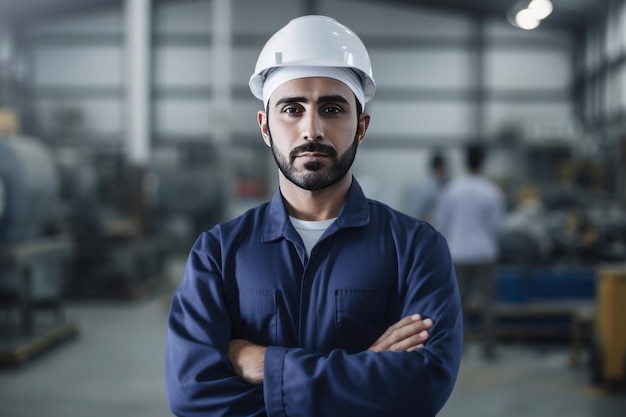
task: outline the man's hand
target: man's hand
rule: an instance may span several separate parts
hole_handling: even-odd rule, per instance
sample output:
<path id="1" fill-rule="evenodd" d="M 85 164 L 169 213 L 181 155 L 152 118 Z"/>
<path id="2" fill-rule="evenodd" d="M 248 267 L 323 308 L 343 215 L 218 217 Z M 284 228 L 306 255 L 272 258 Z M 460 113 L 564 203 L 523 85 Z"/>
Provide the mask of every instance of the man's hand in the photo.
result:
<path id="1" fill-rule="evenodd" d="M 253 344 L 253 343 L 243 339 L 235 339 L 230 341 L 227 354 L 237 374 L 247 382 L 253 384 L 260 384 L 263 382 L 265 347 Z"/>
<path id="2" fill-rule="evenodd" d="M 420 314 L 414 314 L 414 315 L 406 317 L 389 327 L 368 350 L 376 352 L 389 351 L 397 352 L 402 351 L 410 351 L 422 347 L 430 335 L 428 330 L 432 327 L 433 323 L 431 319 L 427 318 L 423 320 Z"/>
<path id="3" fill-rule="evenodd" d="M 402 319 L 388 328 L 368 350 L 376 352 L 389 351 L 397 352 L 402 351 L 410 351 L 422 347 L 430 335 L 428 331 L 433 325 L 432 320 L 428 318 L 423 320 L 419 313 Z M 235 339 L 230 341 L 227 354 L 237 374 L 247 382 L 253 384 L 259 384 L 263 383 L 264 361 L 266 347 L 260 346 L 243 339 Z"/>

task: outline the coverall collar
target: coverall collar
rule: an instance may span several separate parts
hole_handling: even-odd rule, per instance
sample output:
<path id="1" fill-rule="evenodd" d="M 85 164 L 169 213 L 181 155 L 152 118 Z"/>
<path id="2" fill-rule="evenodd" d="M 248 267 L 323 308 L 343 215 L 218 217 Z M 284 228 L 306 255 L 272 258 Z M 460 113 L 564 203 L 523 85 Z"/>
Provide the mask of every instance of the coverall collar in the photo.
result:
<path id="1" fill-rule="evenodd" d="M 339 228 L 357 227 L 366 225 L 369 221 L 370 213 L 369 202 L 355 178 L 353 176 L 351 185 L 348 191 L 347 197 L 336 221 L 334 224 Z M 282 237 L 287 237 L 290 223 L 287 212 L 286 206 L 279 187 L 268 206 L 269 214 L 265 221 L 262 241 L 266 242 L 278 239 Z"/>

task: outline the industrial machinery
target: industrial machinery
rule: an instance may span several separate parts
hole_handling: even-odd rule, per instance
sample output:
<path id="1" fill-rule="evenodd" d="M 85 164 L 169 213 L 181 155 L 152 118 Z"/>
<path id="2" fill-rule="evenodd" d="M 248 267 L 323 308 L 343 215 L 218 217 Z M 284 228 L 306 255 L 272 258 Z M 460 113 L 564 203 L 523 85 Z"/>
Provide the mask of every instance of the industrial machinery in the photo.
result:
<path id="1" fill-rule="evenodd" d="M 164 283 L 164 269 L 166 257 L 166 248 L 164 240 L 145 225 L 149 222 L 149 212 L 133 212 L 133 199 L 141 200 L 141 195 L 136 195 L 136 174 L 125 163 L 120 154 L 106 154 L 90 148 L 73 147 L 65 149 L 65 157 L 58 158 L 62 179 L 63 197 L 66 209 L 66 222 L 76 249 L 71 264 L 71 273 L 65 283 L 65 295 L 70 298 L 139 298 Z"/>
<path id="2" fill-rule="evenodd" d="M 46 147 L 34 139 L 16 135 L 0 135 L 0 181 L 2 192 L 0 203 L 0 314 L 0 364 L 18 363 L 42 349 L 77 332 L 75 324 L 67 321 L 63 313 L 63 284 L 66 277 L 68 264 L 73 252 L 72 239 L 55 229 L 60 215 L 58 177 L 53 160 Z"/>
<path id="3" fill-rule="evenodd" d="M 588 312 L 594 310 L 598 299 L 596 280 L 598 265 L 623 261 L 626 257 L 626 215 L 617 202 L 599 198 L 585 198 L 585 192 L 571 187 L 559 187 L 553 186 L 535 190 L 522 189 L 523 198 L 516 199 L 515 207 L 507 216 L 500 238 L 500 254 L 497 285 L 498 313 L 501 334 L 513 337 L 530 337 L 569 340 L 575 339 L 577 347 L 589 340 Z"/>
<path id="4" fill-rule="evenodd" d="M 4 203 L 0 220 L 0 243 L 15 242 L 43 235 L 58 216 L 59 204 L 59 180 L 54 163 L 47 149 L 33 139 L 12 135 L 0 139 L 0 176 L 2 180 L 4 192 Z"/>
<path id="5" fill-rule="evenodd" d="M 195 145 L 186 152 L 177 148 L 173 153 L 186 155 L 167 166 L 157 164 L 144 168 L 130 166 L 120 151 L 111 152 L 95 147 L 68 146 L 64 149 L 57 147 L 57 152 L 63 150 L 63 156 L 58 158 L 68 222 L 76 249 L 70 278 L 66 281 L 65 294 L 72 298 L 137 298 L 167 285 L 167 260 L 174 256 L 186 255 L 200 232 L 209 228 L 219 219 L 224 201 L 224 188 L 215 162 L 209 157 L 216 152 L 202 152 L 208 145 Z"/>

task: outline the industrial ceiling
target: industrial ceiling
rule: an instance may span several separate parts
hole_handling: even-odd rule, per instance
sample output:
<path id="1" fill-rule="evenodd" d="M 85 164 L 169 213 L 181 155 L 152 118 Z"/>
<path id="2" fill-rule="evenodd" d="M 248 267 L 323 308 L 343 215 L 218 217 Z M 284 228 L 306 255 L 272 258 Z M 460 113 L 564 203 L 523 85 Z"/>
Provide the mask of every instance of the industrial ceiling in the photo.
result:
<path id="1" fill-rule="evenodd" d="M 606 13 L 610 4 L 616 2 L 611 0 L 551 0 L 554 8 L 553 12 L 545 22 L 545 27 L 558 27 L 579 32 L 590 22 Z M 382 0 L 387 4 L 392 3 L 413 6 L 424 6 L 468 13 L 483 16 L 506 18 L 508 12 L 518 6 L 526 7 L 530 0 Z"/>
<path id="2" fill-rule="evenodd" d="M 8 21 L 12 23 L 48 17 L 53 15 L 71 12 L 78 12 L 84 9 L 119 4 L 123 0 L 0 0 L 0 23 Z M 542 25 L 563 28 L 577 32 L 583 29 L 587 23 L 607 12 L 609 5 L 617 2 L 614 0 L 552 0 L 554 11 Z M 530 0 L 362 0 L 382 2 L 387 5 L 395 4 L 413 7 L 426 7 L 474 14 L 480 16 L 500 17 L 505 18 L 508 11 L 520 2 Z M 308 0 L 308 9 L 315 9 L 316 0 Z"/>

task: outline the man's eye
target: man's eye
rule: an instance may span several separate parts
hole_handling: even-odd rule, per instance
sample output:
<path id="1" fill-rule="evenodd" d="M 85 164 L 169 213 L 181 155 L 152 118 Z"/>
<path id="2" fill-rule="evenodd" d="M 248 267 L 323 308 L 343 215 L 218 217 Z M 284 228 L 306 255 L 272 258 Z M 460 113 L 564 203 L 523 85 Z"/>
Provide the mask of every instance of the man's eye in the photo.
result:
<path id="1" fill-rule="evenodd" d="M 335 114 L 343 112 L 341 111 L 343 110 L 339 107 L 335 106 L 328 106 L 323 109 L 323 112 L 328 113 Z"/>
<path id="2" fill-rule="evenodd" d="M 282 111 L 284 113 L 295 113 L 299 111 L 299 109 L 295 107 L 291 106 L 287 106 L 289 107 L 285 107 Z"/>

